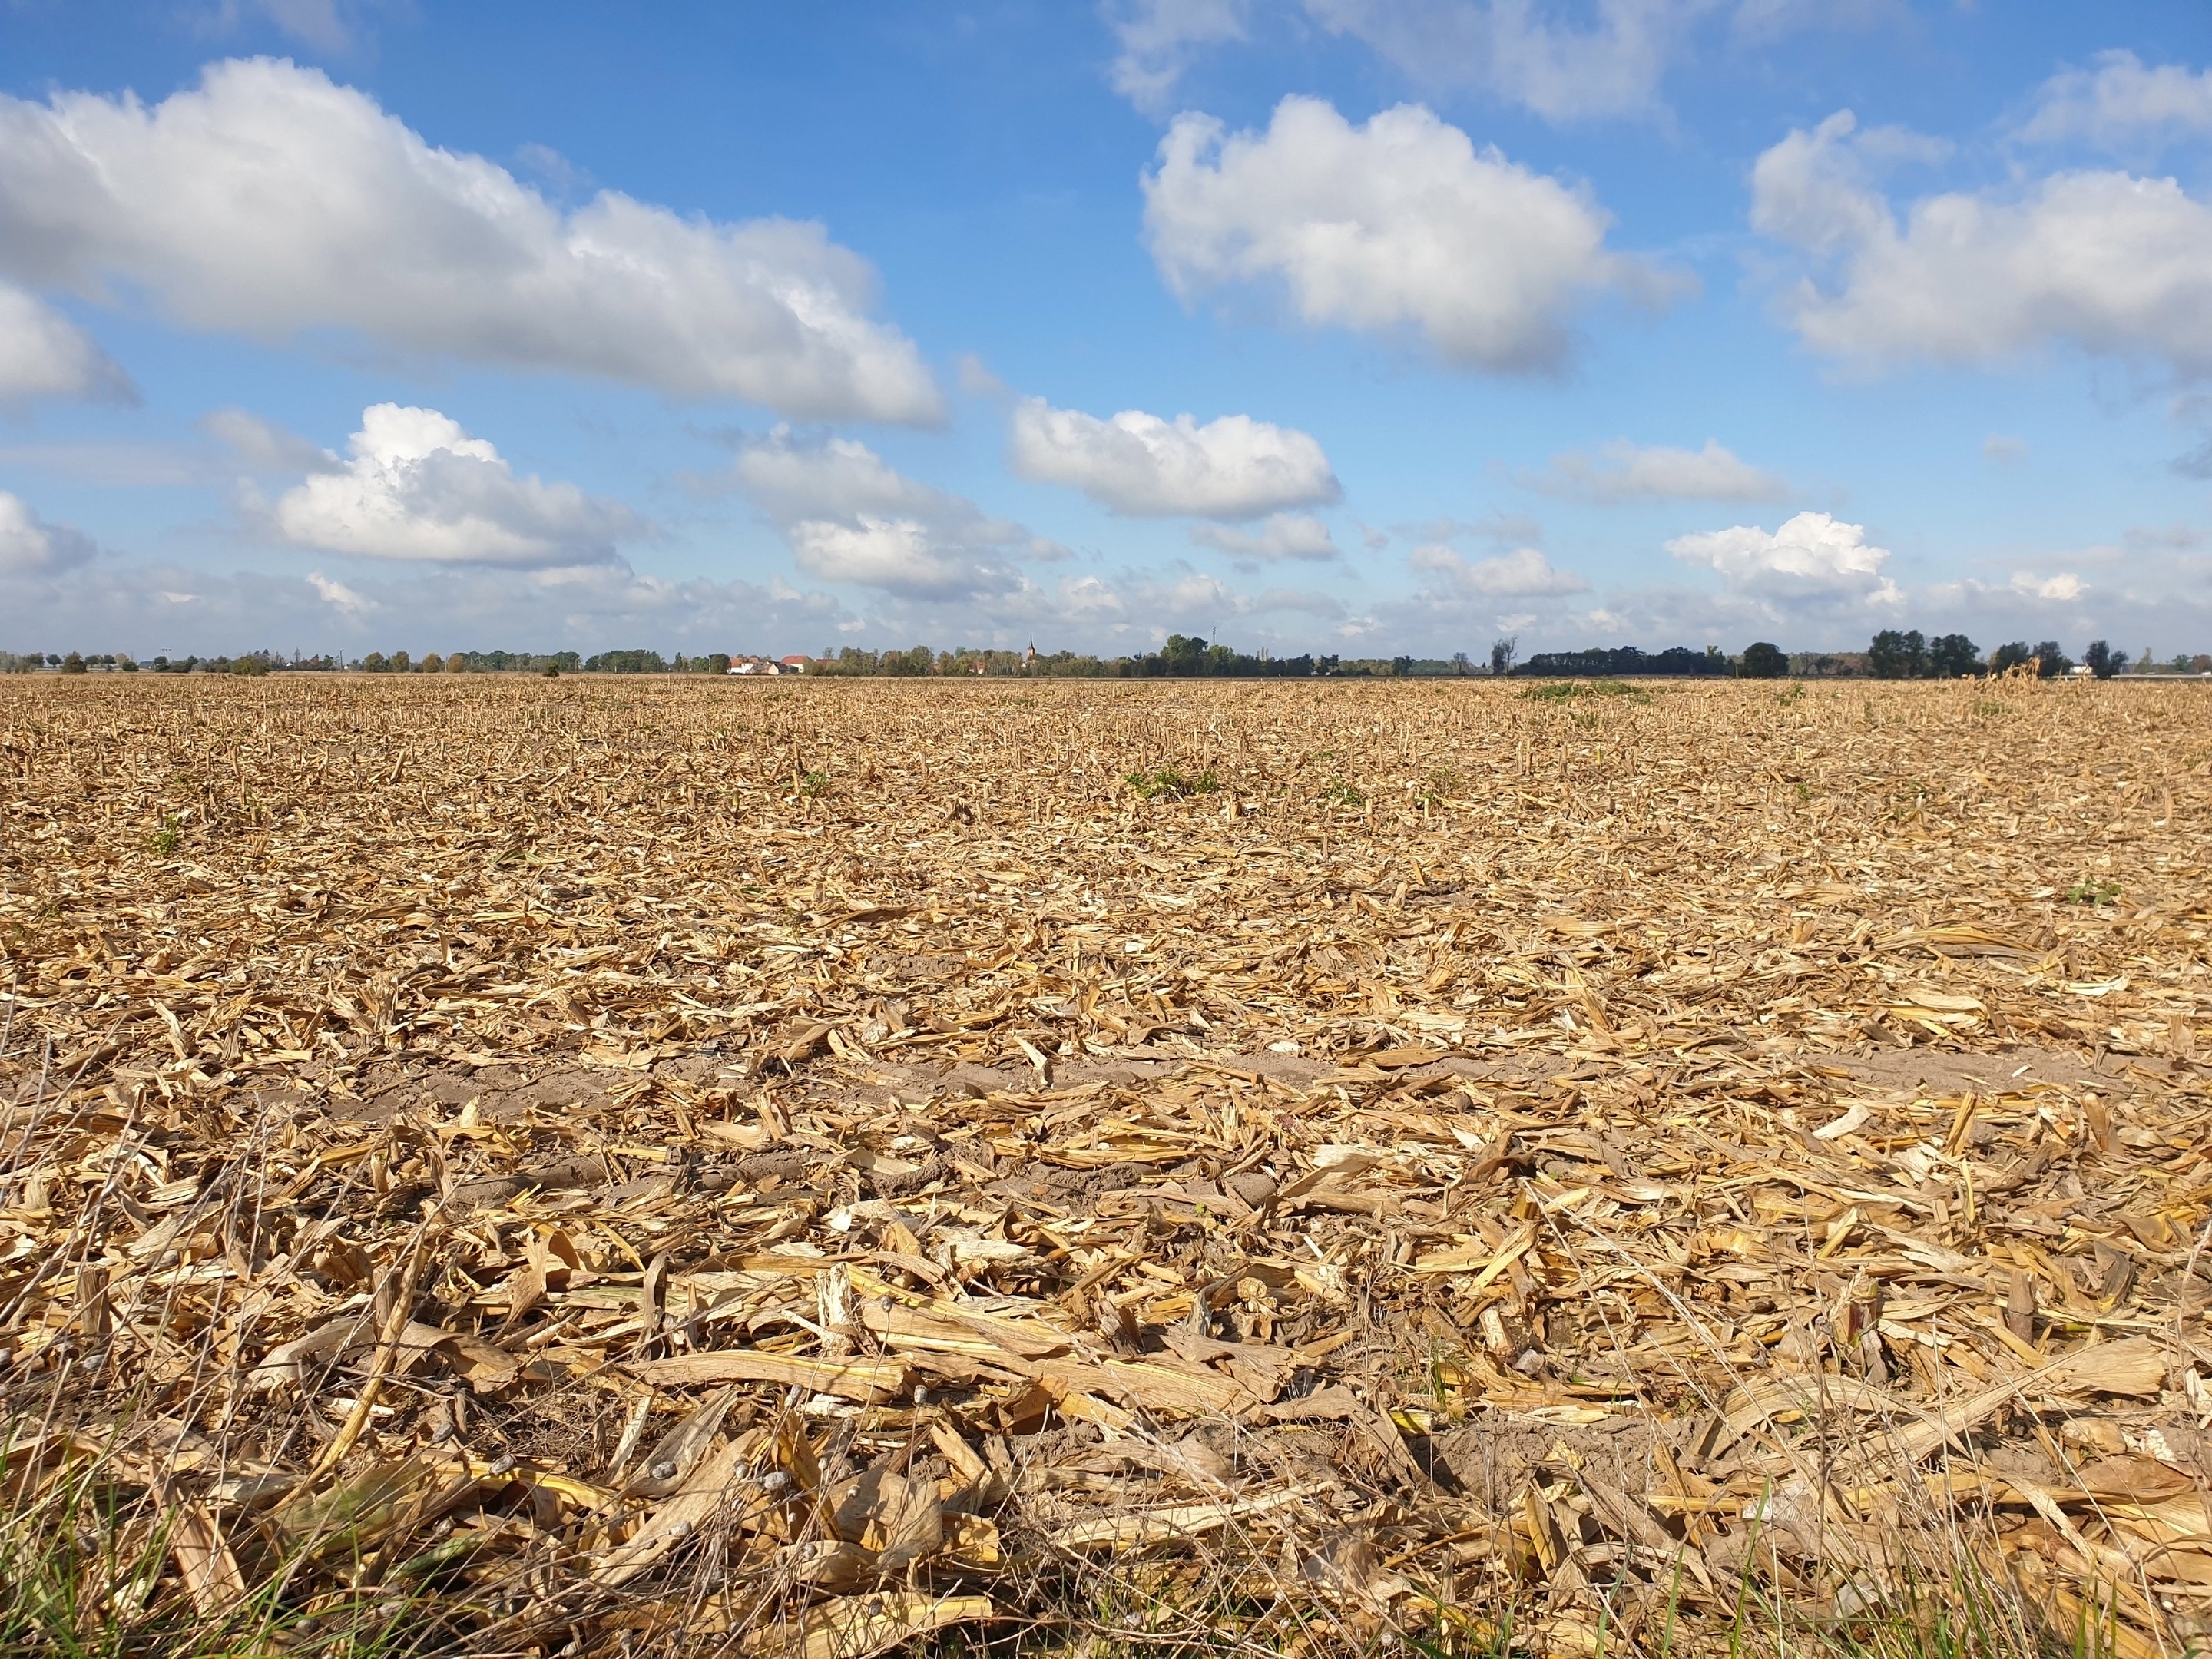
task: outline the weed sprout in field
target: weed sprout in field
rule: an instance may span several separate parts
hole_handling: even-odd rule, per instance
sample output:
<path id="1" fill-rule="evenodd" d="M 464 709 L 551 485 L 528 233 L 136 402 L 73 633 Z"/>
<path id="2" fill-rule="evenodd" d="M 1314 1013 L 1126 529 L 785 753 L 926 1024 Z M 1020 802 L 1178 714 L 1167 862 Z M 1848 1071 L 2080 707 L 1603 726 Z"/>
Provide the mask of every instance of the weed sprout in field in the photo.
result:
<path id="1" fill-rule="evenodd" d="M 1163 767 L 1126 773 L 1122 782 L 1140 799 L 1149 800 L 1158 799 L 1177 799 L 1194 795 L 1209 794 L 1218 791 L 1219 784 L 1216 772 L 1210 768 L 1194 775 L 1187 775 L 1175 768 Z"/>
<path id="2" fill-rule="evenodd" d="M 1528 700 L 1540 702 L 1567 702 L 1584 698 L 1627 698 L 1637 703 L 1649 703 L 1651 694 L 1644 689 L 1616 680 L 1553 682 L 1527 688 L 1521 695 Z"/>
<path id="3" fill-rule="evenodd" d="M 2116 902 L 2122 890 L 2117 883 L 2106 878 L 2084 878 L 2075 883 L 2065 890 L 2063 896 L 2066 902 L 2094 907 Z"/>

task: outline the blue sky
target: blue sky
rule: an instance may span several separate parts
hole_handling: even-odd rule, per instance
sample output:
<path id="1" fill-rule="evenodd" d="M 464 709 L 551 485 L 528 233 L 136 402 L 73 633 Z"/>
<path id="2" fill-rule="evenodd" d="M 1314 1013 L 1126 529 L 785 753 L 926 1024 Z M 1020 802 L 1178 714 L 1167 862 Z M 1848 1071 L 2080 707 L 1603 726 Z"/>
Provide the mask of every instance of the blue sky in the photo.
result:
<path id="1" fill-rule="evenodd" d="M 1109 0 L 1109 3 L 459 6 L 435 0 L 0 0 L 0 648 L 182 651 L 653 647 L 698 651 L 967 643 L 1136 650 L 1176 629 L 1276 650 L 1384 654 L 1632 643 L 1856 648 L 1881 626 L 2177 652 L 2212 644 L 2212 14 L 2199 3 L 2013 4 L 1922 0 Z"/>

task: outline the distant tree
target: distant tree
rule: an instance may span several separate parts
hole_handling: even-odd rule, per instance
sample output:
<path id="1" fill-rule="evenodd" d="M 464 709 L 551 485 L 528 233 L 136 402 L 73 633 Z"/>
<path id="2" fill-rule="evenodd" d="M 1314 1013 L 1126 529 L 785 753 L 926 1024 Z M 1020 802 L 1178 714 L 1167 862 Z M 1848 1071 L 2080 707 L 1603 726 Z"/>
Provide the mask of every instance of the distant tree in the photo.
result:
<path id="1" fill-rule="evenodd" d="M 1393 659 L 1391 664 L 1393 676 L 1401 678 L 1410 677 L 1413 672 L 1414 659 L 1409 655 L 1401 655 Z"/>
<path id="2" fill-rule="evenodd" d="M 1454 653 L 1450 660 L 1455 674 L 1463 677 L 1472 674 L 1473 664 L 1469 655 L 1464 650 Z"/>
<path id="3" fill-rule="evenodd" d="M 228 665 L 229 674 L 242 677 L 261 677 L 268 675 L 271 669 L 270 658 L 264 653 L 255 653 L 241 655 L 231 660 Z"/>
<path id="4" fill-rule="evenodd" d="M 364 672 L 376 673 L 389 672 L 389 662 L 381 652 L 371 651 L 361 660 L 359 666 Z"/>
<path id="5" fill-rule="evenodd" d="M 1740 660 L 1739 672 L 1742 678 L 1762 679 L 1786 678 L 1789 672 L 1789 658 L 1773 643 L 1757 641 L 1746 647 Z"/>
<path id="6" fill-rule="evenodd" d="M 60 672 L 64 674 L 84 674 L 88 671 L 86 663 L 81 653 L 71 651 L 60 662 Z"/>
<path id="7" fill-rule="evenodd" d="M 418 672 L 428 674 L 444 672 L 446 666 L 445 660 L 440 654 L 434 652 L 427 654 L 422 659 Z"/>
<path id="8" fill-rule="evenodd" d="M 1490 666 L 1492 676 L 1504 676 L 1510 673 L 1514 666 L 1517 648 L 1517 636 L 1505 636 L 1494 641 L 1490 651 Z"/>
<path id="9" fill-rule="evenodd" d="M 413 664 L 410 653 L 404 651 L 398 651 L 391 654 L 389 660 L 391 672 L 402 673 L 413 672 Z"/>
<path id="10" fill-rule="evenodd" d="M 2023 641 L 2013 641 L 1999 647 L 1992 654 L 1989 662 L 1992 674 L 2002 674 L 2028 663 L 2035 655 L 2034 651 Z"/>
<path id="11" fill-rule="evenodd" d="M 1873 638 L 1867 656 L 1869 672 L 1872 677 L 1885 679 L 1900 679 L 1907 677 L 1910 661 L 1905 635 L 1895 629 L 1879 631 Z"/>
<path id="12" fill-rule="evenodd" d="M 2035 649 L 2039 678 L 2047 679 L 2063 677 L 2069 672 L 2074 665 L 2056 641 L 2047 641 L 2039 643 Z"/>
<path id="13" fill-rule="evenodd" d="M 2107 679 L 2116 676 L 2125 665 L 2125 655 L 2113 653 L 2107 641 L 2100 639 L 2091 641 L 2085 648 L 2083 663 L 2097 679 Z"/>
<path id="14" fill-rule="evenodd" d="M 2202 673 L 2212 671 L 2212 656 L 2205 653 L 2197 653 L 2190 659 L 2189 666 L 2190 672 Z"/>
<path id="15" fill-rule="evenodd" d="M 1982 666 L 1977 648 L 1970 638 L 1961 634 L 1939 635 L 1929 643 L 1928 653 L 1929 669 L 1933 677 L 1940 678 L 1959 678 L 1980 672 Z"/>
<path id="16" fill-rule="evenodd" d="M 46 657 L 46 661 L 50 668 L 58 668 L 61 665 L 63 659 L 58 653 L 48 653 Z"/>
<path id="17" fill-rule="evenodd" d="M 667 665 L 657 651 L 640 648 L 614 650 L 599 653 L 583 662 L 582 668 L 586 672 L 628 673 L 658 673 L 666 672 Z"/>

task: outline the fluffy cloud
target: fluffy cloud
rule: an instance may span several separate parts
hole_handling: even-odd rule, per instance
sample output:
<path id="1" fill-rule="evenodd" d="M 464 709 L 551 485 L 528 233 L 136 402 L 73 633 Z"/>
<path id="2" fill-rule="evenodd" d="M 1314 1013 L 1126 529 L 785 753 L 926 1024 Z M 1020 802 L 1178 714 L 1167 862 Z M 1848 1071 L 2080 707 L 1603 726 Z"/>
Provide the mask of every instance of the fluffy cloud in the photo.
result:
<path id="1" fill-rule="evenodd" d="M 609 191 L 566 213 L 484 157 L 434 148 L 363 94 L 288 62 L 251 60 L 211 65 L 198 86 L 149 107 L 132 98 L 58 92 L 45 104 L 0 96 L 0 265 L 19 280 L 101 297 L 118 279 L 185 325 L 276 340 L 318 328 L 351 331 L 387 347 L 507 367 L 607 376 L 685 397 L 740 398 L 798 416 L 932 422 L 942 417 L 940 394 L 909 339 L 870 316 L 872 272 L 817 225 L 775 219 L 719 225 Z"/>
<path id="2" fill-rule="evenodd" d="M 1746 462 L 1710 438 L 1700 451 L 1664 447 L 1640 447 L 1623 440 L 1607 444 L 1596 457 L 1577 451 L 1554 456 L 1547 471 L 1522 474 L 1520 483 L 1540 492 L 1606 504 L 1663 499 L 1755 501 L 1778 499 L 1789 494 L 1787 482 Z"/>
<path id="3" fill-rule="evenodd" d="M 1668 542 L 1665 549 L 1679 561 L 1712 567 L 1730 587 L 1746 594 L 1778 600 L 1855 599 L 1887 605 L 1902 602 L 1903 592 L 1881 572 L 1890 551 L 1867 543 L 1863 526 L 1838 521 L 1826 513 L 1801 512 L 1772 532 L 1750 525 L 1682 536 Z"/>
<path id="4" fill-rule="evenodd" d="M 2025 142 L 2044 143 L 2085 141 L 2104 148 L 2123 150 L 2191 135 L 2212 134 L 2212 70 L 2195 73 L 2179 65 L 2146 66 L 2132 51 L 2118 50 L 2099 54 L 2094 70 L 2069 69 L 2047 81 L 2017 136 Z"/>
<path id="5" fill-rule="evenodd" d="M 1273 561 L 1331 561 L 1340 554 L 1328 526 L 1316 517 L 1303 514 L 1275 514 L 1249 532 L 1218 525 L 1200 525 L 1190 532 L 1193 542 L 1240 558 Z"/>
<path id="6" fill-rule="evenodd" d="M 1249 0 L 1107 0 L 1104 13 L 1120 50 L 1109 70 L 1109 81 L 1115 90 L 1149 115 L 1165 112 L 1194 47 L 1244 39 Z"/>
<path id="7" fill-rule="evenodd" d="M 1319 443 L 1306 433 L 1240 416 L 1224 416 L 1201 426 L 1187 412 L 1170 422 L 1141 410 L 1125 410 L 1104 421 L 1080 411 L 1054 409 L 1032 397 L 1018 406 L 1010 430 L 1010 458 L 1015 471 L 1030 479 L 1076 488 L 1113 512 L 1132 516 L 1192 515 L 1235 520 L 1337 499 L 1341 489 Z"/>
<path id="8" fill-rule="evenodd" d="M 1540 550 L 1525 546 L 1497 556 L 1470 560 L 1451 547 L 1440 543 L 1419 545 L 1408 555 L 1407 564 L 1413 569 L 1441 578 L 1444 586 L 1462 596 L 1486 599 L 1559 597 L 1588 592 L 1590 585 L 1577 574 L 1557 568 Z"/>
<path id="9" fill-rule="evenodd" d="M 1716 10 L 1718 0 L 1598 0 L 1594 9 L 1576 8 L 1589 20 L 1561 18 L 1559 8 L 1529 3 L 1529 0 L 1304 0 L 1307 12 L 1330 32 L 1358 38 L 1418 84 L 1448 88 L 1465 87 L 1504 98 L 1553 121 L 1644 113 L 1656 108 L 1660 82 L 1670 56 L 1698 16 Z"/>
<path id="10" fill-rule="evenodd" d="M 89 562 L 96 551 L 90 539 L 72 528 L 45 523 L 21 498 L 0 490 L 0 579 L 52 576 Z"/>
<path id="11" fill-rule="evenodd" d="M 1510 371 L 1550 368 L 1564 357 L 1572 313 L 1590 293 L 1608 289 L 1656 292 L 1656 280 L 1641 266 L 1606 250 L 1608 216 L 1583 192 L 1511 162 L 1493 149 L 1478 152 L 1466 134 L 1418 105 L 1397 106 L 1355 128 L 1323 100 L 1292 96 L 1279 104 L 1267 132 L 1228 133 L 1219 120 L 1194 113 L 1176 118 L 1159 147 L 1157 167 L 1144 178 L 1147 240 L 1163 276 L 1181 297 L 1241 282 L 1279 282 L 1303 322 L 1383 333 L 1414 329 L 1444 361 L 1460 368 Z"/>
<path id="12" fill-rule="evenodd" d="M 295 545 L 379 559 L 545 568 L 610 559 L 617 544 L 647 533 L 645 522 L 621 503 L 589 496 L 574 484 L 517 476 L 491 443 L 471 436 L 438 410 L 385 404 L 368 408 L 349 444 L 350 459 L 309 477 L 276 501 L 268 517 L 277 536 Z"/>
<path id="13" fill-rule="evenodd" d="M 972 501 L 902 476 L 862 443 L 833 438 L 813 443 L 801 442 L 781 427 L 765 437 L 742 444 L 726 479 L 778 524 L 801 568 L 822 579 L 858 583 L 909 599 L 939 602 L 1018 592 L 1025 583 L 1012 558 L 1054 559 L 1066 556 L 1066 549 L 1011 520 L 986 514 Z"/>
<path id="14" fill-rule="evenodd" d="M 864 514 L 854 523 L 805 520 L 791 526 L 788 533 L 794 556 L 802 568 L 823 580 L 858 583 L 908 597 L 940 599 L 969 596 L 1019 585 L 1017 574 L 1000 562 L 977 556 L 975 550 L 940 543 L 927 525 L 915 520 L 887 520 Z"/>
<path id="15" fill-rule="evenodd" d="M 1880 365 L 1920 358 L 1960 363 L 1988 363 L 2051 342 L 2067 341 L 2091 352 L 2161 361 L 2185 375 L 2212 371 L 2212 209 L 2171 179 L 2144 179 L 2114 171 L 2066 171 L 2032 183 L 2018 192 L 1942 193 L 1913 203 L 1901 228 L 1872 180 L 1872 155 L 1844 111 L 1810 131 L 1798 131 L 1762 155 L 1753 171 L 1753 226 L 1764 234 L 1798 246 L 1833 270 L 1826 284 L 1805 276 L 1784 299 L 1790 320 L 1808 345 L 1826 355 Z"/>
<path id="16" fill-rule="evenodd" d="M 137 392 L 129 377 L 92 338 L 52 307 L 27 291 L 0 283 L 0 404 L 23 403 L 46 398 L 137 402 Z"/>

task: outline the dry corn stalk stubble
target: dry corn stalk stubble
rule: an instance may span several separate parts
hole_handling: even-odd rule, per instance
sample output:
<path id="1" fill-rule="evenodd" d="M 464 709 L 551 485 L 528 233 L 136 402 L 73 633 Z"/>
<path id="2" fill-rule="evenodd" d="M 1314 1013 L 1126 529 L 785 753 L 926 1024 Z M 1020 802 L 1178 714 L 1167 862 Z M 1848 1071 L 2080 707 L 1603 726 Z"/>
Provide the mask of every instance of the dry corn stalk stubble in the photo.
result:
<path id="1" fill-rule="evenodd" d="M 1507 1613 L 1534 1645 L 1691 1644 L 1805 1621 L 1912 1620 L 1971 1580 L 1990 1597 L 1983 1650 L 2088 1628 L 2104 1650 L 2179 1653 L 2212 1608 L 2203 1141 L 2209 705 L 2193 686 L 1660 687 L 1638 696 L 1538 700 L 1494 684 L 1120 685 L 305 679 L 0 683 L 7 997 L 0 1048 L 0 1333 L 13 1513 L 97 1488 L 157 1553 L 143 1582 L 71 1615 L 162 1634 L 344 1616 L 427 1650 L 620 1651 L 639 1642 L 818 1655 L 866 1653 L 957 1625 L 981 1638 L 1142 1621 L 1148 1638 L 1359 1650 L 1388 1627 L 1480 1646 Z"/>

